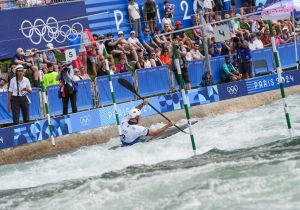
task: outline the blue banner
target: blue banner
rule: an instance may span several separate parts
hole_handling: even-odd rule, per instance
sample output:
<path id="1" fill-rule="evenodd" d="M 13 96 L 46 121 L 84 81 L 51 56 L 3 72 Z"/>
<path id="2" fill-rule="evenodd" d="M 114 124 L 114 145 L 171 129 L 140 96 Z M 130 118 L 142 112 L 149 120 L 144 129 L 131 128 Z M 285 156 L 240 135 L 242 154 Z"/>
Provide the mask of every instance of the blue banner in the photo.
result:
<path id="1" fill-rule="evenodd" d="M 235 82 L 232 82 L 224 84 L 218 85 L 219 94 L 220 96 L 220 100 L 224 100 L 239 97 L 244 96 L 248 94 L 247 91 L 247 87 L 245 81 L 239 81 Z"/>
<path id="2" fill-rule="evenodd" d="M 99 127 L 101 126 L 101 123 L 99 110 L 92 110 L 90 111 L 82 112 L 70 115 L 71 122 L 72 132 L 78 132 L 87 130 Z"/>
<path id="3" fill-rule="evenodd" d="M 131 72 L 125 72 L 127 73 L 123 73 L 112 75 L 112 81 L 115 94 L 116 101 L 117 103 L 132 100 L 135 98 L 135 95 L 131 92 L 118 83 L 118 79 L 120 78 L 125 79 L 132 84 L 133 84 L 133 76 Z M 102 77 L 97 77 L 95 81 L 96 84 L 95 84 L 98 89 L 98 96 L 100 103 L 101 106 L 107 105 L 113 103 L 112 98 L 109 82 L 108 77 L 106 76 L 100 76 Z"/>
<path id="4" fill-rule="evenodd" d="M 78 83 L 77 102 L 77 107 L 78 111 L 89 109 L 93 108 L 93 96 L 91 82 L 90 80 L 81 80 L 76 83 Z M 47 87 L 47 91 L 49 106 L 51 116 L 52 115 L 61 115 L 62 113 L 62 109 L 63 107 L 61 98 L 58 97 L 58 92 L 61 88 L 57 85 L 51 85 Z M 69 114 L 71 111 L 71 103 L 69 100 L 68 109 Z"/>
<path id="5" fill-rule="evenodd" d="M 46 44 L 51 42 L 55 47 L 68 45 L 68 38 L 65 37 L 69 34 L 72 27 L 76 28 L 79 32 L 88 27 L 88 22 L 86 18 L 78 19 L 75 21 L 69 21 L 58 23 L 58 21 L 65 20 L 76 17 L 85 16 L 86 14 L 84 1 L 77 1 L 64 4 L 57 4 L 46 6 L 25 8 L 13 10 L 0 10 L 0 29 L 1 27 L 0 34 L 1 39 L 0 46 L 0 59 L 11 58 L 16 54 L 16 49 L 20 47 L 24 49 L 29 49 L 33 48 L 44 49 Z"/>
<path id="6" fill-rule="evenodd" d="M 268 76 L 260 77 L 253 78 L 246 81 L 247 91 L 248 89 L 248 94 L 253 94 L 267 91 L 274 90 L 279 88 L 277 73 L 276 75 L 272 75 Z M 288 87 L 300 84 L 300 74 L 299 70 L 297 71 L 293 71 L 285 72 L 282 74 L 284 87 Z"/>
<path id="7" fill-rule="evenodd" d="M 116 35 L 119 30 L 124 32 L 125 37 L 129 36 L 131 29 L 128 12 L 128 1 L 112 1 L 106 0 L 102 1 L 98 0 L 85 0 L 86 10 L 88 15 L 97 14 L 97 13 L 100 15 L 95 15 L 88 18 L 90 27 L 94 33 L 99 34 L 106 34 L 110 32 L 114 33 Z M 183 0 L 173 0 L 169 2 L 175 6 L 174 20 L 175 22 L 178 20 L 182 21 L 182 27 L 184 28 L 192 26 L 193 22 L 193 16 L 195 12 L 200 5 L 200 0 L 191 0 L 187 1 Z M 159 12 L 157 18 L 157 26 L 161 26 L 161 21 L 164 16 L 163 15 L 164 10 L 163 7 L 163 2 L 166 0 L 156 0 L 157 7 Z M 137 0 L 138 6 L 143 19 L 142 7 L 144 6 L 145 0 Z M 100 14 L 98 13 L 105 13 L 108 12 L 107 14 Z"/>
<path id="8" fill-rule="evenodd" d="M 28 96 L 31 102 L 29 107 L 29 111 L 30 119 L 32 120 L 41 118 L 40 99 L 39 93 L 39 89 L 35 88 L 33 88 L 33 90 L 31 94 L 28 94 Z M 12 123 L 12 112 L 8 112 L 8 92 L 1 92 L 0 95 L 0 124 L 7 123 Z M 20 114 L 20 119 L 22 122 L 22 111 Z"/>
<path id="9" fill-rule="evenodd" d="M 150 68 L 144 69 L 140 69 L 136 71 L 138 83 L 138 91 L 141 96 L 149 96 L 157 94 L 165 93 L 170 91 L 170 75 L 169 70 L 167 66 L 163 66 L 161 67 Z"/>

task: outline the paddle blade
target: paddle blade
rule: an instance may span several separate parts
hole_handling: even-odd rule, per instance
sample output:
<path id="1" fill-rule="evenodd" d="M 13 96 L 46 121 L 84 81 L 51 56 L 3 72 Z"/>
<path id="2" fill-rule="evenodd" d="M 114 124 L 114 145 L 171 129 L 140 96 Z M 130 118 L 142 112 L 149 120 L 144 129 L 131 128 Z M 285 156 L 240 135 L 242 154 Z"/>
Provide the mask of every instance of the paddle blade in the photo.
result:
<path id="1" fill-rule="evenodd" d="M 119 84 L 120 84 L 124 87 L 130 91 L 135 94 L 137 94 L 136 90 L 135 89 L 131 83 L 126 80 L 122 78 L 119 78 L 118 80 Z"/>

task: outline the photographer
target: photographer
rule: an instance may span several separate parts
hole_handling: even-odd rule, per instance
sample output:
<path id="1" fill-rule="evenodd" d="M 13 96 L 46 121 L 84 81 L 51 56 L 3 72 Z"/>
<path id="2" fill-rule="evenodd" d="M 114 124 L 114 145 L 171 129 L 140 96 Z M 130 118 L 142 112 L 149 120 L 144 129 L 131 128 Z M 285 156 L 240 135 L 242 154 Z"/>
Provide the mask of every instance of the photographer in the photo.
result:
<path id="1" fill-rule="evenodd" d="M 68 106 L 69 100 L 71 101 L 72 113 L 76 113 L 77 111 L 77 106 L 76 102 L 77 98 L 77 84 L 74 80 L 74 73 L 73 69 L 70 64 L 63 63 L 60 67 L 60 69 L 59 73 L 55 79 L 59 80 L 60 92 L 59 96 L 61 96 L 63 105 L 63 115 L 67 115 L 68 113 Z"/>
<path id="2" fill-rule="evenodd" d="M 8 100 L 8 112 L 12 111 L 13 119 L 13 124 L 19 124 L 20 109 L 22 110 L 23 120 L 24 124 L 25 123 L 29 122 L 29 107 L 30 101 L 28 97 L 27 98 L 27 94 L 32 92 L 31 86 L 29 81 L 28 78 L 24 77 L 24 76 L 26 69 L 21 65 L 17 65 L 15 69 L 16 76 L 11 79 L 9 87 Z"/>
<path id="3" fill-rule="evenodd" d="M 245 40 L 243 38 L 241 34 L 237 34 L 237 38 L 236 36 L 233 40 L 233 45 L 235 50 L 236 50 L 239 62 L 240 72 L 242 74 L 242 78 L 245 79 L 251 78 L 253 77 L 252 68 L 252 58 L 248 42 Z"/>

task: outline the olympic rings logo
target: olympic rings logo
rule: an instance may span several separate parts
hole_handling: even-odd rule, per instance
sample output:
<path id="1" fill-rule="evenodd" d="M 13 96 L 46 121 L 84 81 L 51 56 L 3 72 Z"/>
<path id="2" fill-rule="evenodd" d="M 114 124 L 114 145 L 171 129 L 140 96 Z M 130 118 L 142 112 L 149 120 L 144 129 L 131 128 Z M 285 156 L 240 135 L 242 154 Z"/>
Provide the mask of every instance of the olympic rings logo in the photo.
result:
<path id="1" fill-rule="evenodd" d="M 78 35 L 82 32 L 83 32 L 83 28 L 82 24 L 78 22 L 74 23 L 70 28 L 70 26 L 65 24 L 60 26 L 59 25 L 57 20 L 53 17 L 50 17 L 45 21 L 39 18 L 37 19 L 32 23 L 28 20 L 24 20 L 21 25 L 20 29 L 22 33 L 26 38 L 30 39 L 31 42 L 36 45 L 40 44 L 42 40 L 43 40 L 48 43 L 53 42 L 54 40 L 58 43 L 63 43 L 68 39 L 69 41 L 73 41 L 77 39 Z M 70 37 L 71 34 L 75 34 L 75 36 Z M 74 29 L 76 28 L 77 32 Z"/>
<path id="2" fill-rule="evenodd" d="M 227 88 L 227 92 L 231 95 L 232 95 L 235 94 L 233 95 L 237 94 L 238 90 L 238 86 L 236 85 L 232 86 L 228 86 Z"/>
<path id="3" fill-rule="evenodd" d="M 79 120 L 81 125 L 85 127 L 86 126 L 90 125 L 91 121 L 91 119 L 90 115 L 87 115 L 79 118 L 81 119 Z"/>

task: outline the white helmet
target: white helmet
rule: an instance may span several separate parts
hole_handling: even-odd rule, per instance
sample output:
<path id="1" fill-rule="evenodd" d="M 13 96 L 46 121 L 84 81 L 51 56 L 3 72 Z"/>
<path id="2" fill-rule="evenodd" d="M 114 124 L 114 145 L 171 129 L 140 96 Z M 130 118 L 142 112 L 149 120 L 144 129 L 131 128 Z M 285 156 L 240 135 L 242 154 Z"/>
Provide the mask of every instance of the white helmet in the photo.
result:
<path id="1" fill-rule="evenodd" d="M 129 112 L 128 114 L 130 118 L 131 119 L 136 118 L 136 117 L 141 115 L 141 111 L 140 110 L 136 108 L 132 108 Z"/>

